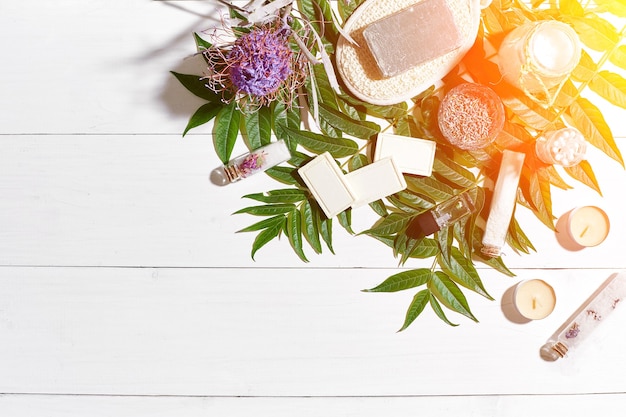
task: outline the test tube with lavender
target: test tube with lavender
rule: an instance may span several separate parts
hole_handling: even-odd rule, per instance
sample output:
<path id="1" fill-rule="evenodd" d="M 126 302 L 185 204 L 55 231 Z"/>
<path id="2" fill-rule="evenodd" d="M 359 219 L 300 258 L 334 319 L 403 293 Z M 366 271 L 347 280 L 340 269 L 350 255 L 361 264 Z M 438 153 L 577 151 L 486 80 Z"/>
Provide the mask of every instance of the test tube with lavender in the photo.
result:
<path id="1" fill-rule="evenodd" d="M 261 147 L 250 152 L 239 156 L 231 160 L 223 168 L 228 183 L 236 182 L 241 179 L 246 178 L 256 173 L 264 171 L 281 163 L 290 159 L 291 155 L 289 150 L 284 140 L 279 140 L 268 145 Z"/>
<path id="2" fill-rule="evenodd" d="M 616 309 L 617 305 L 623 300 L 626 295 L 626 272 L 614 275 L 604 282 L 580 308 L 558 329 L 541 349 L 541 354 L 544 359 L 549 360 L 555 360 L 565 357 L 567 353 L 578 347 L 601 322 Z"/>

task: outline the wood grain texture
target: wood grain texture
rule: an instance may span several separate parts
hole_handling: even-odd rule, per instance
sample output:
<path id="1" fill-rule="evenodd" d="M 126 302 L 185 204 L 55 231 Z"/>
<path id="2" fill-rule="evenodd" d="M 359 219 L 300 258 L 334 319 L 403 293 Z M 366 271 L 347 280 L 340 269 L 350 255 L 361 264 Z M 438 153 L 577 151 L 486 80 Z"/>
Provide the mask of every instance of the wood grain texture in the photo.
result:
<path id="1" fill-rule="evenodd" d="M 280 187 L 262 174 L 225 188 L 212 184 L 208 176 L 220 164 L 212 149 L 211 126 L 201 127 L 183 139 L 180 135 L 191 113 L 200 105 L 168 72 L 199 73 L 202 69 L 194 54 L 192 34 L 218 24 L 216 1 L 59 0 L 52 2 L 4 1 L 0 7 L 0 41 L 4 59 L 0 74 L 0 415 L 11 417 L 52 416 L 247 416 L 456 415 L 473 416 L 572 415 L 620 415 L 626 398 L 626 386 L 621 371 L 626 313 L 615 314 L 571 357 L 551 364 L 538 357 L 538 348 L 607 276 L 626 267 L 623 251 L 626 223 L 623 214 L 625 171 L 594 149 L 589 156 L 603 190 L 603 197 L 579 184 L 575 190 L 554 193 L 554 213 L 560 216 L 577 205 L 596 204 L 605 209 L 612 221 L 610 236 L 600 247 L 574 251 L 523 208 L 516 214 L 539 252 L 522 257 L 507 248 L 505 260 L 518 276 L 510 279 L 486 268 L 480 272 L 495 302 L 470 294 L 469 301 L 480 324 L 449 314 L 459 328 L 446 327 L 428 309 L 407 331 L 397 334 L 413 293 L 371 294 L 361 293 L 399 270 L 391 252 L 374 240 L 335 228 L 335 256 L 327 252 L 304 265 L 292 254 L 286 239 L 268 244 L 252 261 L 249 256 L 253 235 L 234 232 L 257 220 L 251 216 L 230 214 L 250 203 L 240 196 Z M 527 278 L 542 278 L 554 286 L 558 299 L 554 313 L 545 320 L 523 324 L 513 321 L 509 296 L 514 283 Z M 623 110 L 608 106 L 601 108 L 621 147 L 626 136 Z M 365 230 L 373 218 L 365 207 L 355 214 L 355 231 Z M 431 265 L 413 260 L 406 268 Z"/>

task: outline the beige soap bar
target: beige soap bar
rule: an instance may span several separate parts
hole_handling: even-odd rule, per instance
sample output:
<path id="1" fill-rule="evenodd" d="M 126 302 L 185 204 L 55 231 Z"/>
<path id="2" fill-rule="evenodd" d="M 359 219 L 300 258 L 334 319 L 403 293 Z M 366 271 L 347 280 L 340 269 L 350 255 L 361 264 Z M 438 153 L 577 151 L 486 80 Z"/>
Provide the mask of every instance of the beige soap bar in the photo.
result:
<path id="1" fill-rule="evenodd" d="M 377 139 L 374 157 L 375 161 L 388 157 L 392 157 L 399 170 L 404 173 L 425 176 L 431 176 L 435 157 L 436 145 L 434 141 L 385 133 L 380 133 Z"/>
<path id="2" fill-rule="evenodd" d="M 356 200 L 350 205 L 354 208 L 373 202 L 405 189 L 407 185 L 403 176 L 391 157 L 387 157 L 360 168 L 345 175 L 345 179 Z"/>
<path id="3" fill-rule="evenodd" d="M 447 4 L 446 0 L 425 0 L 389 16 L 374 22 L 364 29 L 363 35 L 383 77 L 390 77 L 403 73 L 411 68 L 452 51 L 460 47 L 463 40 L 460 32 L 455 22 L 454 17 Z"/>
<path id="4" fill-rule="evenodd" d="M 332 218 L 351 206 L 355 199 L 346 182 L 343 174 L 330 154 L 331 153 L 325 152 L 312 160 L 298 170 L 300 176 L 307 186 L 328 218 Z"/>

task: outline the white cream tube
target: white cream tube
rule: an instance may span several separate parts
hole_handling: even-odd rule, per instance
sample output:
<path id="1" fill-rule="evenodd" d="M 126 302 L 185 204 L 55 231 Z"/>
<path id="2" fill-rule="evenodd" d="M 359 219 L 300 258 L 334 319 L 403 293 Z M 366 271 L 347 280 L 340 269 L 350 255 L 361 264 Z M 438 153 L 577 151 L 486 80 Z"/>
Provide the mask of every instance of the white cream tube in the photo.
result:
<path id="1" fill-rule="evenodd" d="M 505 150 L 503 156 L 494 190 L 490 209 L 482 242 L 483 246 L 481 252 L 490 257 L 498 257 L 501 253 L 501 249 L 504 245 L 508 229 L 513 213 L 516 202 L 518 186 L 523 164 L 525 157 L 524 153 Z"/>

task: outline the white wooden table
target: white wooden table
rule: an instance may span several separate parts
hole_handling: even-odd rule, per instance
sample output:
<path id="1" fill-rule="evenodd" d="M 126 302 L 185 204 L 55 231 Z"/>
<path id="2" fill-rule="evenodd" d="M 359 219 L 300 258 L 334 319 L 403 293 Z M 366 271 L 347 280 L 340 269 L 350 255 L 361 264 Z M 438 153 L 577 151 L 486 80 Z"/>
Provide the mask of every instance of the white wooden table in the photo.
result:
<path id="1" fill-rule="evenodd" d="M 274 183 L 263 175 L 221 189 L 209 182 L 209 172 L 219 164 L 206 128 L 180 138 L 188 117 L 199 104 L 167 71 L 192 72 L 192 32 L 207 28 L 207 17 L 216 16 L 214 3 L 190 1 L 168 2 L 141 0 L 67 0 L 22 2 L 5 0 L 0 5 L 0 293 L 0 416 L 8 416 L 380 416 L 431 416 L 622 415 L 626 399 L 626 332 L 626 311 L 619 310 L 571 357 L 551 363 L 539 358 L 539 347 L 608 275 L 625 268 L 624 168 L 593 150 L 589 156 L 603 190 L 603 197 L 580 185 L 568 192 L 554 192 L 554 212 L 559 216 L 577 205 L 595 204 L 604 208 L 612 220 L 610 237 L 600 246 L 572 252 L 561 246 L 556 236 L 522 208 L 519 218 L 539 252 L 522 258 L 509 249 L 504 258 L 518 276 L 510 278 L 485 268 L 480 273 L 495 302 L 467 295 L 480 324 L 454 316 L 460 327 L 448 327 L 427 310 L 407 331 L 397 333 L 413 293 L 369 294 L 360 292 L 398 271 L 393 255 L 372 238 L 351 236 L 336 228 L 335 255 L 310 256 L 311 262 L 303 265 L 291 252 L 286 241 L 273 242 L 249 259 L 252 235 L 233 233 L 253 221 L 244 215 L 229 215 L 244 206 L 241 195 L 267 190 Z M 507 296 L 518 280 L 541 277 L 554 287 L 558 298 L 556 310 L 544 320 L 521 324 L 509 320 Z M 624 152 L 625 112 L 607 107 L 605 114 Z"/>

